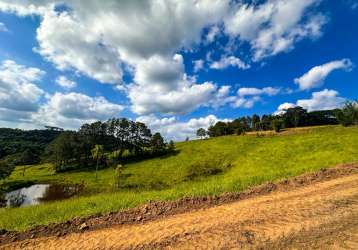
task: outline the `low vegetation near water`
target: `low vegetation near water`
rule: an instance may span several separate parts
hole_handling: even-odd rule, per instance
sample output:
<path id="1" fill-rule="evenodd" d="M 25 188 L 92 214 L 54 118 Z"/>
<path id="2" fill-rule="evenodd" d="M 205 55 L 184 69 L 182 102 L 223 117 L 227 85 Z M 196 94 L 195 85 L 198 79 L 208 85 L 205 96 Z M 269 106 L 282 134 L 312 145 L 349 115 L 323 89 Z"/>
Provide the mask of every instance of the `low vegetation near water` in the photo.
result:
<path id="1" fill-rule="evenodd" d="M 23 177 L 23 167 L 17 167 L 10 177 L 0 182 L 0 186 L 10 188 L 23 182 L 36 183 L 83 183 L 85 187 L 83 194 L 75 198 L 34 206 L 15 208 L 0 208 L 0 227 L 9 230 L 24 230 L 34 226 L 64 221 L 76 217 L 110 212 L 133 207 L 152 200 L 170 200 L 188 196 L 200 196 L 241 191 L 251 186 L 270 181 L 274 181 L 342 163 L 358 161 L 358 127 L 327 126 L 323 127 L 294 129 L 282 132 L 280 135 L 270 134 L 263 136 L 255 133 L 242 136 L 234 135 L 180 143 L 176 144 L 176 152 L 156 158 L 126 164 L 124 168 L 119 174 L 119 188 L 115 188 L 115 169 L 109 168 L 99 170 L 97 179 L 93 170 L 89 171 L 85 169 L 61 173 L 55 173 L 52 166 L 48 164 L 28 166 Z"/>

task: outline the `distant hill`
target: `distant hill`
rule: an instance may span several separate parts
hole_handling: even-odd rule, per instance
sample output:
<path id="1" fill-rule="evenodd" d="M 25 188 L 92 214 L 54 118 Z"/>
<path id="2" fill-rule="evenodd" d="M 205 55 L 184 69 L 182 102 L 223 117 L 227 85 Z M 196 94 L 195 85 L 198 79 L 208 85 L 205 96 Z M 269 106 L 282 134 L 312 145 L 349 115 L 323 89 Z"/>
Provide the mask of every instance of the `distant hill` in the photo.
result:
<path id="1" fill-rule="evenodd" d="M 15 158 L 26 151 L 30 153 L 32 159 L 32 163 L 38 161 L 40 156 L 47 145 L 58 136 L 62 131 L 53 129 L 35 130 L 25 130 L 6 128 L 0 128 L 0 160 L 6 159 L 10 159 Z"/>

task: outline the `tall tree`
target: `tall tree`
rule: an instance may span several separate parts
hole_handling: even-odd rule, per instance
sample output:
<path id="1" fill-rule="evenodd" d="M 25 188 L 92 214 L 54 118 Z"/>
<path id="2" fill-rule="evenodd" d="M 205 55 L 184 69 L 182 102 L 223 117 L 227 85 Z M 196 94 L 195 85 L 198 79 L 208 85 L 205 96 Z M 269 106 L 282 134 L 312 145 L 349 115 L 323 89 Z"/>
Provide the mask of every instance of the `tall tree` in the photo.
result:
<path id="1" fill-rule="evenodd" d="M 339 122 L 344 126 L 358 125 L 358 101 L 349 101 L 351 102 L 346 102 L 344 106 L 341 110 L 337 111 L 337 117 Z"/>
<path id="2" fill-rule="evenodd" d="M 166 143 L 165 143 L 163 138 L 160 133 L 155 133 L 152 137 L 150 142 L 153 154 L 158 154 L 164 152 L 166 148 Z"/>
<path id="3" fill-rule="evenodd" d="M 196 133 L 197 137 L 200 137 L 202 140 L 207 134 L 207 133 L 205 129 L 203 128 L 199 128 Z"/>
<path id="4" fill-rule="evenodd" d="M 287 109 L 287 110 L 283 116 L 284 127 L 288 128 L 302 126 L 307 126 L 308 116 L 307 110 L 306 110 L 303 108 L 298 106 L 296 107 Z"/>
<path id="5" fill-rule="evenodd" d="M 252 128 L 254 131 L 258 131 L 261 130 L 260 125 L 260 116 L 259 116 L 255 114 L 252 117 Z"/>
<path id="6" fill-rule="evenodd" d="M 102 159 L 104 156 L 104 152 L 103 145 L 95 145 L 95 146 L 91 151 L 93 160 L 95 160 L 96 164 L 96 181 L 98 177 L 98 169 L 99 163 Z"/>
<path id="7" fill-rule="evenodd" d="M 26 149 L 20 156 L 19 160 L 18 158 L 18 163 L 22 165 L 23 165 L 23 170 L 22 174 L 23 176 L 25 175 L 26 165 L 30 165 L 35 163 L 36 161 L 37 163 L 36 157 L 37 157 L 30 149 Z"/>

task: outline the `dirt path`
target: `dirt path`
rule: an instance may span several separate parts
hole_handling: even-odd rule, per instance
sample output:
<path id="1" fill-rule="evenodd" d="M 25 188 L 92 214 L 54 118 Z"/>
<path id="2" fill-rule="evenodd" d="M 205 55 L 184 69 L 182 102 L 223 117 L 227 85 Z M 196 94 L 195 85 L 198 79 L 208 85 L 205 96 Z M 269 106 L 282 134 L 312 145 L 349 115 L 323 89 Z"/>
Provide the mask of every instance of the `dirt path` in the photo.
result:
<path id="1" fill-rule="evenodd" d="M 1 246 L 0 249 L 141 249 L 231 249 L 256 248 L 271 249 L 284 248 L 301 249 L 305 248 L 332 249 L 358 249 L 358 173 L 286 191 L 279 191 L 245 200 L 167 217 L 158 220 L 146 222 L 142 224 L 115 226 L 110 228 L 71 234 L 61 237 L 47 237 L 17 242 Z"/>

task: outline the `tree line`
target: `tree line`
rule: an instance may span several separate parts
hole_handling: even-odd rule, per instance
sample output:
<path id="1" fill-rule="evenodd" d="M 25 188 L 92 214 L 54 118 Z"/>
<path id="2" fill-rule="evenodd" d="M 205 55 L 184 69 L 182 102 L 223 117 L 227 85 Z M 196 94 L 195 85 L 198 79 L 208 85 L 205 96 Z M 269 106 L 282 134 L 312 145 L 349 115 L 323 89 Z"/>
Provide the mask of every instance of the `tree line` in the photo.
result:
<path id="1" fill-rule="evenodd" d="M 0 180 L 9 176 L 14 169 L 18 165 L 26 165 L 35 164 L 39 162 L 43 153 L 47 145 L 57 137 L 61 132 L 60 130 L 49 129 L 41 130 L 31 130 L 27 131 L 18 129 L 4 128 L 0 128 Z M 1 196 L 1 189 L 0 194 Z"/>
<path id="2" fill-rule="evenodd" d="M 296 107 L 287 109 L 283 113 L 275 115 L 264 115 L 260 116 L 256 114 L 252 116 L 247 116 L 241 117 L 229 122 L 224 122 L 220 121 L 208 128 L 208 130 L 201 128 L 197 130 L 197 137 L 202 138 L 207 136 L 212 137 L 235 134 L 240 135 L 247 132 L 258 131 L 263 131 L 274 130 L 278 132 L 285 128 L 303 127 L 307 126 L 330 125 L 342 124 L 343 126 L 358 125 L 358 101 L 353 102 L 347 102 L 342 109 L 328 110 L 317 111 L 309 112 L 305 109 L 301 107 Z"/>
<path id="3" fill-rule="evenodd" d="M 57 137 L 62 131 L 49 129 L 39 130 L 31 130 L 27 131 L 18 129 L 4 128 L 0 128 L 0 160 L 13 162 L 18 165 L 27 164 L 34 164 L 40 161 L 40 158 L 43 152 L 47 145 Z"/>
<path id="4" fill-rule="evenodd" d="M 125 118 L 114 118 L 104 122 L 99 121 L 88 124 L 83 124 L 78 131 L 66 131 L 62 133 L 52 142 L 47 147 L 45 152 L 44 159 L 54 163 L 56 171 L 63 171 L 71 169 L 93 167 L 97 169 L 109 166 L 115 166 L 126 161 L 159 156 L 175 151 L 173 142 L 166 143 L 164 139 L 160 133 L 152 134 L 150 129 L 144 123 L 132 121 Z"/>

